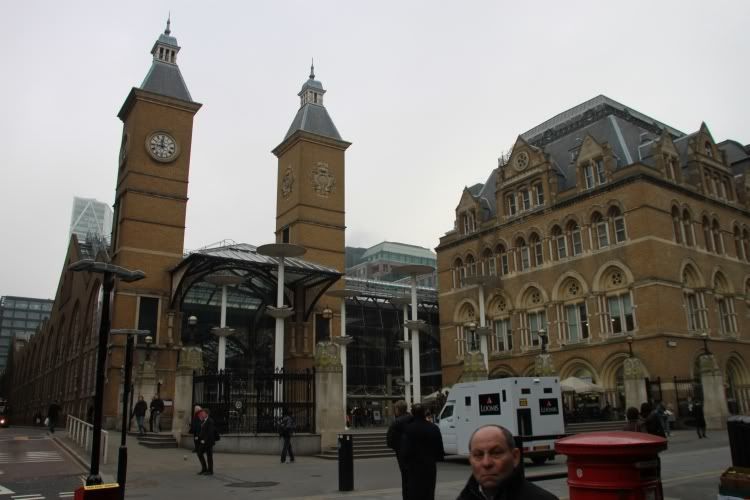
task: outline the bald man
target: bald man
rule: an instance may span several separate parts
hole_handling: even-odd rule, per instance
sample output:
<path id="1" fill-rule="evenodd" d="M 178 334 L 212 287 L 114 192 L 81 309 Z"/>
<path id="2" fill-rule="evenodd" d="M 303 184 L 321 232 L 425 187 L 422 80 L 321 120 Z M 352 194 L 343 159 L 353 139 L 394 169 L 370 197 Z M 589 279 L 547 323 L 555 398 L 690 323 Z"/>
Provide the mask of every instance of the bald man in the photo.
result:
<path id="1" fill-rule="evenodd" d="M 557 497 L 522 478 L 518 468 L 520 461 L 520 452 L 515 446 L 512 434 L 504 427 L 493 425 L 488 425 L 478 428 L 472 435 L 469 442 L 470 455 L 469 459 L 473 474 L 456 500 L 559 500 Z"/>

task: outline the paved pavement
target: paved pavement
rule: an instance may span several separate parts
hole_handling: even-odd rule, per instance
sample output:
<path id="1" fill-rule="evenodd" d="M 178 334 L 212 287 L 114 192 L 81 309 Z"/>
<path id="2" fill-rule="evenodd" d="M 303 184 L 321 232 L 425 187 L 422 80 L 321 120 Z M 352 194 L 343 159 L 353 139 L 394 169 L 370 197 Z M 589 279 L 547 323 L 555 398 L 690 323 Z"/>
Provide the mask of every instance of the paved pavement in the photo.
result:
<path id="1" fill-rule="evenodd" d="M 51 439 L 43 429 L 10 428 L 0 430 L 0 499 L 26 500 L 63 499 L 72 498 L 74 489 L 80 485 L 86 470 Z"/>
<path id="2" fill-rule="evenodd" d="M 162 500 L 166 498 L 211 498 L 215 497 L 294 500 L 321 500 L 350 497 L 360 500 L 396 500 L 401 498 L 399 472 L 394 458 L 355 460 L 354 492 L 338 492 L 338 462 L 299 456 L 294 464 L 280 464 L 277 456 L 215 453 L 215 476 L 198 476 L 199 466 L 196 456 L 186 449 L 151 449 L 140 446 L 134 438 L 128 438 L 129 455 L 127 498 L 152 498 Z M 665 492 L 667 499 L 702 500 L 716 497 L 718 490 L 718 477 L 730 464 L 726 432 L 715 432 L 707 440 L 698 440 L 694 433 L 687 431 L 676 431 L 670 441 L 670 449 L 662 455 Z M 467 460 L 450 459 L 438 465 L 438 480 L 436 499 L 441 500 L 455 499 L 470 473 Z M 117 466 L 116 461 L 119 440 L 113 432 L 109 452 L 111 463 L 101 468 L 105 480 L 115 480 Z M 540 467 L 527 467 L 527 475 L 565 471 L 565 457 L 558 457 L 555 461 Z M 563 498 L 568 497 L 568 488 L 564 479 L 536 483 Z"/>

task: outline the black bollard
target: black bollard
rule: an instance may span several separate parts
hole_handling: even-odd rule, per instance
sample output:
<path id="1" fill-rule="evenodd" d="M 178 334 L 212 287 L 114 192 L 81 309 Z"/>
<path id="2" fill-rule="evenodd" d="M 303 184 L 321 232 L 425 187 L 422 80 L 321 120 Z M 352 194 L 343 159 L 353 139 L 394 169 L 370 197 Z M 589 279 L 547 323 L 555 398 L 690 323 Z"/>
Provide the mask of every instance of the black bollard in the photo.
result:
<path id="1" fill-rule="evenodd" d="M 350 434 L 338 434 L 338 463 L 339 485 L 339 491 L 353 491 L 353 436 Z"/>

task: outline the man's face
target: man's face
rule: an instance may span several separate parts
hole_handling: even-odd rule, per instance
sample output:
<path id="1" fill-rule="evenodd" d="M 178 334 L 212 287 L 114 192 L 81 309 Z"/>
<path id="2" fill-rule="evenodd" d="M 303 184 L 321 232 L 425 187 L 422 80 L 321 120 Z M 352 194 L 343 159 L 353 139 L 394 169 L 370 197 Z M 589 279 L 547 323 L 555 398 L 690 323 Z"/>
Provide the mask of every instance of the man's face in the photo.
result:
<path id="1" fill-rule="evenodd" d="M 474 477 L 484 490 L 493 490 L 498 482 L 508 477 L 519 463 L 520 454 L 518 449 L 510 450 L 503 433 L 498 429 L 491 426 L 477 431 L 470 445 L 470 463 Z"/>

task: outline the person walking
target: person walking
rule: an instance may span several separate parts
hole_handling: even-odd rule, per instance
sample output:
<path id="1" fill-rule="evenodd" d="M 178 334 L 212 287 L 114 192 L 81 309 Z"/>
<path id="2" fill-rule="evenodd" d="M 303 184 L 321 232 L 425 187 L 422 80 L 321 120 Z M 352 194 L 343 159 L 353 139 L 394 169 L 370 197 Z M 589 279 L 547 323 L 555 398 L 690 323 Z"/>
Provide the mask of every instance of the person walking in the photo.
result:
<path id="1" fill-rule="evenodd" d="M 191 420 L 190 427 L 190 431 L 193 435 L 194 441 L 194 446 L 193 453 L 197 453 L 199 446 L 200 438 L 201 424 L 200 413 L 202 410 L 201 406 L 197 405 L 194 408 L 194 412 Z"/>
<path id="2" fill-rule="evenodd" d="M 623 429 L 624 431 L 637 432 L 647 432 L 643 429 L 643 425 L 640 416 L 639 410 L 635 407 L 629 407 L 626 411 L 626 415 L 627 421 Z"/>
<path id="3" fill-rule="evenodd" d="M 134 417 L 136 421 L 139 435 L 144 435 L 145 433 L 144 420 L 147 409 L 147 405 L 142 395 L 139 395 L 138 401 L 136 403 L 131 414 L 131 418 Z"/>
<path id="4" fill-rule="evenodd" d="M 520 451 L 516 448 L 511 432 L 503 427 L 495 425 L 485 425 L 474 431 L 469 441 L 469 460 L 472 471 L 472 475 L 456 500 L 560 500 L 556 496 L 539 487 L 525 479 L 519 467 L 520 461 Z"/>
<path id="5" fill-rule="evenodd" d="M 412 421 L 412 417 L 407 410 L 407 403 L 403 400 L 399 400 L 394 405 L 394 411 L 395 419 L 388 429 L 386 438 L 387 446 L 394 450 L 401 476 L 402 494 L 402 499 L 407 500 L 407 470 L 401 452 L 401 445 L 404 433 L 404 427 Z"/>
<path id="6" fill-rule="evenodd" d="M 653 435 L 661 436 L 666 438 L 666 434 L 662 425 L 662 421 L 658 413 L 653 407 L 651 403 L 645 402 L 641 405 L 640 413 L 643 420 L 643 425 L 646 432 Z"/>
<path id="7" fill-rule="evenodd" d="M 435 496 L 436 476 L 436 462 L 444 460 L 444 451 L 441 434 L 439 428 L 426 420 L 426 408 L 420 404 L 413 404 L 412 409 L 412 420 L 404 425 L 404 429 L 400 447 L 407 474 L 406 500 L 434 500 Z"/>
<path id="8" fill-rule="evenodd" d="M 159 395 L 154 395 L 150 404 L 150 424 L 151 432 L 159 433 L 161 429 L 160 428 L 160 421 L 161 415 L 164 410 L 164 403 Z"/>
<path id="9" fill-rule="evenodd" d="M 47 418 L 47 422 L 48 428 L 50 433 L 54 433 L 57 423 L 61 409 L 59 405 L 56 400 L 53 400 L 48 409 Z"/>
<path id="10" fill-rule="evenodd" d="M 282 464 L 286 463 L 287 452 L 291 463 L 295 461 L 292 447 L 291 438 L 295 428 L 295 423 L 293 417 L 289 415 L 288 410 L 283 410 L 283 416 L 279 425 L 279 433 L 283 440 L 283 443 L 280 460 Z"/>
<path id="11" fill-rule="evenodd" d="M 707 438 L 706 431 L 706 422 L 704 413 L 703 404 L 701 400 L 696 400 L 693 406 L 692 414 L 695 420 L 696 430 L 699 438 Z"/>
<path id="12" fill-rule="evenodd" d="M 216 431 L 214 422 L 209 413 L 209 409 L 204 409 L 199 412 L 199 418 L 201 422 L 197 455 L 201 466 L 201 471 L 197 474 L 202 475 L 213 475 L 213 448 L 215 443 Z"/>

